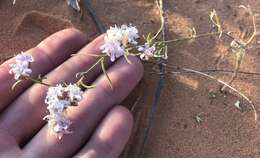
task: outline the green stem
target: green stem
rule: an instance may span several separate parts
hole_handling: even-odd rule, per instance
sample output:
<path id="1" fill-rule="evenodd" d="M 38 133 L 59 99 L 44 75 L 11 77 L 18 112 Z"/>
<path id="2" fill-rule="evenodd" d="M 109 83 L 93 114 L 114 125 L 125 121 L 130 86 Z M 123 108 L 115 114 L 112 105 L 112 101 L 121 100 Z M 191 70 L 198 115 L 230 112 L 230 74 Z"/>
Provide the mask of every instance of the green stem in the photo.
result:
<path id="1" fill-rule="evenodd" d="M 222 33 L 218 31 L 219 32 L 213 32 L 201 34 L 194 36 L 185 37 L 171 40 L 164 41 L 160 41 L 154 42 L 154 44 L 163 43 L 167 44 L 168 43 L 172 43 L 182 41 L 194 39 L 205 37 L 212 36 Z M 129 50 L 133 50 L 131 49 L 137 48 L 145 45 L 143 44 L 144 45 L 139 45 L 127 48 Z M 234 39 L 232 36 L 227 33 L 223 32 L 223 34 L 233 39 Z"/>
<path id="2" fill-rule="evenodd" d="M 155 40 L 160 34 L 163 30 L 165 22 L 164 23 L 165 20 L 163 16 L 163 12 L 161 7 L 162 3 L 161 1 L 156 1 L 157 6 L 159 9 L 160 15 L 160 19 L 161 23 L 160 21 L 160 27 L 157 32 L 153 37 L 152 40 Z"/>
<path id="3" fill-rule="evenodd" d="M 81 72 L 80 75 L 83 76 L 85 75 L 90 71 L 104 59 L 103 55 L 98 61 L 97 59 L 97 62 L 92 65 L 89 69 L 84 72 Z"/>
<path id="4" fill-rule="evenodd" d="M 161 41 L 155 42 L 155 44 L 160 43 L 166 43 L 164 44 L 170 43 L 182 41 L 194 39 L 205 37 L 210 36 L 216 35 L 220 33 L 221 32 L 209 32 L 211 33 L 206 33 L 197 35 L 195 36 L 187 37 L 176 39 L 165 41 Z"/>
<path id="5" fill-rule="evenodd" d="M 85 84 L 84 84 L 83 80 L 84 82 L 84 77 L 87 77 L 85 75 L 100 63 L 104 60 L 105 56 L 103 56 L 95 62 L 89 69 L 84 72 L 79 73 L 81 77 L 80 78 L 76 83 L 78 86 L 81 86 L 87 89 L 93 88 L 93 86 L 89 86 Z"/>
<path id="6" fill-rule="evenodd" d="M 29 80 L 35 83 L 39 84 L 49 87 L 52 85 L 46 83 L 41 80 L 33 78 L 29 76 L 23 76 L 25 80 Z"/>

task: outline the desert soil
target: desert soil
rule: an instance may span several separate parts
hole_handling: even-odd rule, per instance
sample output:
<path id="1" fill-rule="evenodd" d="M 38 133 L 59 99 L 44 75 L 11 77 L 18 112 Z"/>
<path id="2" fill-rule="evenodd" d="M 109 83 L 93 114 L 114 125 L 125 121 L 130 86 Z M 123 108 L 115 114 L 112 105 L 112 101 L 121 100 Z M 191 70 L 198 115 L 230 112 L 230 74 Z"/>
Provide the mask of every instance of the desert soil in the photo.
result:
<path id="1" fill-rule="evenodd" d="M 171 75 L 167 74 L 165 78 L 164 86 L 146 145 L 142 154 L 142 158 L 256 158 L 260 157 L 260 121 L 255 121 L 253 112 L 248 103 L 240 97 L 234 93 L 227 93 L 226 97 L 218 95 L 213 101 L 209 100 L 209 92 L 218 90 L 220 85 L 214 81 L 194 74 L 183 74 Z M 34 46 L 47 36 L 61 29 L 73 26 L 86 33 L 91 40 L 100 33 L 86 10 L 81 15 L 66 6 L 65 0 L 17 0 L 17 4 L 13 6 L 11 0 L 0 0 L 0 44 L 1 60 L 21 51 L 25 51 Z M 246 29 L 251 27 L 250 22 L 246 21 L 246 16 L 240 12 L 239 5 L 251 5 L 253 9 L 260 11 L 260 0 L 165 0 L 166 34 L 166 39 L 173 39 L 188 35 L 190 28 L 195 27 L 198 33 L 213 31 L 209 18 L 209 13 L 214 7 L 221 18 L 224 28 L 234 32 L 239 37 Z M 209 37 L 189 42 L 180 42 L 169 45 L 169 58 L 168 63 L 178 67 L 185 67 L 197 70 L 219 69 L 232 70 L 235 65 L 235 55 L 229 49 L 229 40 L 225 38 L 220 40 L 216 37 Z M 107 27 L 114 24 L 132 23 L 137 26 L 142 34 L 150 32 L 155 32 L 159 25 L 158 11 L 153 0 L 93 0 L 93 7 L 101 21 Z M 149 112 L 151 108 L 159 76 L 154 74 L 150 64 L 145 64 L 145 74 L 143 80 L 125 102 L 130 108 L 135 103 L 133 113 L 135 120 L 135 125 L 130 142 L 122 155 L 123 158 L 135 158 L 144 136 L 144 130 L 147 125 Z M 244 93 L 255 103 L 257 111 L 260 107 L 260 76 L 239 74 L 232 86 Z M 252 72 L 259 72 L 260 65 L 259 50 L 252 48 L 246 54 L 241 65 L 241 71 Z M 231 73 L 212 73 L 215 77 L 227 81 L 231 77 Z M 241 101 L 241 110 L 233 106 L 237 100 Z M 200 113 L 202 121 L 200 124 L 193 118 Z"/>

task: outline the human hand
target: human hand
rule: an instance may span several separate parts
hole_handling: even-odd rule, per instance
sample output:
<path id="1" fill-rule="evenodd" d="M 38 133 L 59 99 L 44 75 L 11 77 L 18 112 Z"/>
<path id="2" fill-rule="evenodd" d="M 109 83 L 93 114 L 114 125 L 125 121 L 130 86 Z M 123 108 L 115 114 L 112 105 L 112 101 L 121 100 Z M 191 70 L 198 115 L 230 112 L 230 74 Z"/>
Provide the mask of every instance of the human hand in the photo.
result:
<path id="1" fill-rule="evenodd" d="M 33 84 L 29 81 L 25 81 L 13 90 L 11 88 L 15 81 L 9 73 L 9 64 L 14 62 L 13 58 L 0 65 L 0 158 L 14 158 L 18 157 L 25 158 L 64 158 L 68 157 L 83 158 L 115 158 L 119 156 L 123 149 L 130 135 L 133 122 L 131 113 L 123 106 L 119 106 L 120 102 L 124 99 L 137 84 L 141 78 L 143 73 L 143 68 L 141 62 L 136 57 L 128 57 L 133 64 L 128 64 L 123 57 L 112 63 L 107 59 L 107 66 L 108 74 L 112 81 L 113 85 L 113 89 L 110 88 L 109 84 L 100 67 L 95 67 L 87 77 L 85 81 L 88 84 L 94 84 L 95 88 L 86 91 L 83 99 L 78 106 L 68 109 L 67 117 L 74 123 L 71 126 L 73 133 L 64 135 L 60 141 L 56 136 L 49 134 L 46 122 L 42 119 L 47 113 L 46 107 L 44 100 L 47 91 L 47 87 L 37 84 Z M 96 58 L 86 54 L 100 54 L 99 48 L 103 43 L 103 36 L 101 35 L 92 42 L 86 45 L 86 37 L 80 32 L 74 29 L 66 29 L 52 35 L 46 39 L 37 46 L 27 51 L 34 57 L 35 62 L 32 63 L 33 72 L 31 76 L 37 77 L 38 74 L 46 75 L 48 83 L 52 85 L 64 82 L 76 82 L 75 77 L 76 73 L 86 70 L 94 63 Z M 77 55 L 70 57 L 76 53 Z"/>

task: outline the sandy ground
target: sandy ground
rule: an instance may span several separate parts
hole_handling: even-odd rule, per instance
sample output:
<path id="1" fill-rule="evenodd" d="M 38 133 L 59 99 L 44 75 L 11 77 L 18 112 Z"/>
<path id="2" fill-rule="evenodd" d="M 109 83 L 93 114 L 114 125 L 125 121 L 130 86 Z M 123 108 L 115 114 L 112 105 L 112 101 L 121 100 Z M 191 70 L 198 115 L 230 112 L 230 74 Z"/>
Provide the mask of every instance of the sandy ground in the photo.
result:
<path id="1" fill-rule="evenodd" d="M 232 93 L 228 93 L 226 98 L 219 96 L 211 102 L 208 97 L 209 91 L 218 89 L 220 85 L 215 82 L 193 74 L 181 74 L 177 75 L 167 75 L 161 97 L 152 126 L 148 141 L 144 149 L 142 158 L 241 158 L 260 158 L 260 121 L 254 121 L 254 115 L 247 102 Z M 2 59 L 22 50 L 27 50 L 49 35 L 61 29 L 73 26 L 85 32 L 90 39 L 94 38 L 99 32 L 87 12 L 80 15 L 68 8 L 64 0 L 17 0 L 17 4 L 13 7 L 11 0 L 0 0 L 0 47 Z M 195 27 L 198 33 L 203 33 L 211 30 L 208 14 L 214 7 L 219 13 L 225 28 L 235 32 L 239 36 L 245 27 L 249 24 L 240 13 L 237 7 L 242 4 L 249 4 L 255 9 L 260 10 L 260 0 L 165 0 L 167 39 L 182 37 L 188 34 L 188 28 Z M 175 66 L 192 68 L 197 70 L 218 69 L 232 70 L 235 64 L 235 55 L 229 51 L 227 39 L 219 40 L 212 37 L 197 40 L 193 42 L 179 42 L 169 46 L 169 63 Z M 156 31 L 159 25 L 158 12 L 152 0 L 93 0 L 93 6 L 102 22 L 107 26 L 114 24 L 132 23 L 137 26 L 142 34 Z M 131 107 L 141 95 L 133 112 L 135 120 L 135 127 L 130 141 L 125 151 L 122 155 L 123 158 L 133 158 L 136 154 L 143 138 L 144 129 L 147 125 L 147 117 L 151 107 L 159 75 L 151 75 L 151 65 L 145 64 L 145 78 L 125 102 Z M 248 95 L 256 105 L 257 111 L 260 107 L 260 76 L 240 74 L 232 86 Z M 259 72 L 260 65 L 259 50 L 251 49 L 246 55 L 241 66 L 241 71 L 254 72 Z M 227 81 L 231 75 L 226 73 L 213 73 L 214 76 Z M 193 117 L 202 112 L 202 123 L 198 124 Z M 242 103 L 242 110 L 237 109 L 234 104 L 239 99 Z"/>

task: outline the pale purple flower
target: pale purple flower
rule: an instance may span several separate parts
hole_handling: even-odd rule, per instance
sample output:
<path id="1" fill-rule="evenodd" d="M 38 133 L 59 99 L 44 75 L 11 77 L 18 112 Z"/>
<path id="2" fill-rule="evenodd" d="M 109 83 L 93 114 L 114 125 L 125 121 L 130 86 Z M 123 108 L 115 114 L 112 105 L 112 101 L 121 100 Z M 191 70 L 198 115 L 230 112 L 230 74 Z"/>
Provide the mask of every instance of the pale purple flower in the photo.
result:
<path id="1" fill-rule="evenodd" d="M 71 125 L 71 121 L 66 118 L 65 116 L 66 110 L 67 110 L 69 106 L 77 105 L 83 98 L 83 91 L 75 84 L 70 84 L 66 86 L 64 85 L 59 84 L 54 87 L 49 87 L 45 101 L 45 102 L 48 106 L 47 107 L 49 114 L 43 118 L 48 121 L 48 126 L 51 132 L 57 135 L 59 139 L 65 134 L 71 133 L 69 130 L 69 126 Z"/>
<path id="2" fill-rule="evenodd" d="M 155 45 L 151 46 L 147 43 L 144 43 L 146 44 L 142 47 L 139 47 L 138 50 L 139 51 L 143 53 L 140 55 L 140 57 L 143 61 L 144 60 L 149 60 L 150 57 L 153 57 L 156 50 L 156 49 Z"/>
<path id="3" fill-rule="evenodd" d="M 104 53 L 108 55 L 109 57 L 110 55 L 110 59 L 113 63 L 115 60 L 115 59 L 120 57 L 124 55 L 125 51 L 121 44 L 118 42 L 107 42 L 99 48 L 103 49 L 102 50 L 102 53 Z"/>
<path id="4" fill-rule="evenodd" d="M 26 54 L 22 52 L 21 54 L 18 54 L 15 58 L 16 63 L 12 64 L 9 65 L 11 69 L 10 69 L 9 73 L 14 75 L 14 78 L 17 80 L 19 80 L 21 76 L 31 76 L 29 75 L 33 72 L 32 71 L 30 67 L 30 65 L 34 60 L 32 56 L 28 54 Z"/>
<path id="5" fill-rule="evenodd" d="M 69 134 L 73 132 L 69 130 L 69 128 L 72 123 L 72 122 L 63 115 L 61 114 L 51 114 L 46 116 L 45 115 L 44 120 L 48 121 L 48 127 L 51 133 L 51 134 L 55 134 L 60 140 L 64 134 Z"/>
<path id="6" fill-rule="evenodd" d="M 138 42 L 135 40 L 138 39 L 139 37 L 138 31 L 136 27 L 131 25 L 130 26 L 124 25 L 121 26 L 121 27 L 123 34 L 123 36 L 127 38 L 129 43 L 136 45 Z"/>
<path id="7" fill-rule="evenodd" d="M 34 61 L 33 57 L 29 54 L 27 54 L 23 52 L 22 52 L 15 57 L 16 58 L 16 62 L 31 63 Z"/>
<path id="8" fill-rule="evenodd" d="M 109 27 L 111 28 L 107 30 L 106 35 L 104 38 L 105 43 L 99 48 L 103 51 L 101 52 L 110 56 L 110 59 L 113 63 L 117 57 L 118 58 L 124 55 L 126 51 L 125 50 L 125 46 L 128 43 L 136 45 L 137 43 L 136 39 L 137 40 L 139 38 L 138 31 L 135 27 L 131 25 L 127 26 L 128 25 L 123 25 L 120 27 L 119 27 L 115 25 L 114 27 Z"/>

